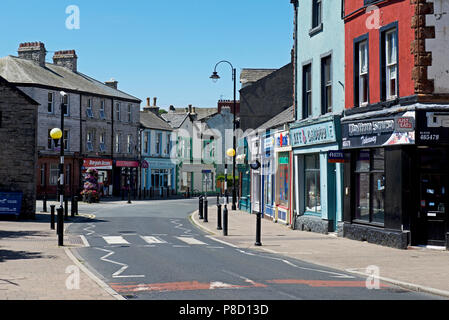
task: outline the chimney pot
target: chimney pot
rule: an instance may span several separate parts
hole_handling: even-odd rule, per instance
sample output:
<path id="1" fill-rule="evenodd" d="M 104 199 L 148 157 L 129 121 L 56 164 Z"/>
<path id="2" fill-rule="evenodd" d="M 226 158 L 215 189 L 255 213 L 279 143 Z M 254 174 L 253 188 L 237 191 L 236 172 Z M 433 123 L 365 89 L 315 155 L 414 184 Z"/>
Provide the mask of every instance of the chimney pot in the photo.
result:
<path id="1" fill-rule="evenodd" d="M 147 106 L 150 106 L 150 99 L 148 96 L 147 101 Z"/>
<path id="2" fill-rule="evenodd" d="M 157 97 L 154 97 L 154 106 L 158 105 L 157 104 Z"/>

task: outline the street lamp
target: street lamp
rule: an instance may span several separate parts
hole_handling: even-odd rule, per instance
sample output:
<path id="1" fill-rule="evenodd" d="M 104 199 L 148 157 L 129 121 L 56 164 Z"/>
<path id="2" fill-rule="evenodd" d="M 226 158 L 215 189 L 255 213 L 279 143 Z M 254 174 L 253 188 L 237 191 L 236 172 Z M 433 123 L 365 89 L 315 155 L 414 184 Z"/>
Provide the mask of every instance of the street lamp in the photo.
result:
<path id="1" fill-rule="evenodd" d="M 233 150 L 237 149 L 236 148 L 236 138 L 235 134 L 236 126 L 236 70 L 230 62 L 228 61 L 223 60 L 223 61 L 218 62 L 215 66 L 213 73 L 210 78 L 214 83 L 218 81 L 220 77 L 217 72 L 217 66 L 222 63 L 226 63 L 229 64 L 232 70 L 232 78 L 234 85 L 233 96 L 234 94 L 233 105 Z M 234 152 L 233 161 L 233 191 L 232 206 L 232 210 L 236 210 L 236 198 L 235 177 L 235 173 L 236 165 L 235 158 L 235 154 Z"/>

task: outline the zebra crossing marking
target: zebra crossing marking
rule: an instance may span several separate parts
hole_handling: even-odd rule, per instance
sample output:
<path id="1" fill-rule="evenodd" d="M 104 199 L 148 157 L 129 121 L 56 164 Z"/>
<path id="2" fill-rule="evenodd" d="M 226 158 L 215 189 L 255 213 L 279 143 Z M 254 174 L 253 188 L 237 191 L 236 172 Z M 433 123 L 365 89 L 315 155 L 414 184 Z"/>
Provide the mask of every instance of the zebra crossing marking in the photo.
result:
<path id="1" fill-rule="evenodd" d="M 161 244 L 166 243 L 168 242 L 158 237 L 152 236 L 141 236 L 142 239 L 149 244 Z"/>
<path id="2" fill-rule="evenodd" d="M 207 245 L 207 244 L 203 242 L 192 237 L 187 237 L 183 236 L 185 237 L 175 237 L 178 239 L 188 244 L 193 245 Z"/>
<path id="3" fill-rule="evenodd" d="M 122 236 L 104 236 L 103 238 L 107 243 L 111 245 L 118 244 L 129 244 L 129 242 L 125 240 Z"/>

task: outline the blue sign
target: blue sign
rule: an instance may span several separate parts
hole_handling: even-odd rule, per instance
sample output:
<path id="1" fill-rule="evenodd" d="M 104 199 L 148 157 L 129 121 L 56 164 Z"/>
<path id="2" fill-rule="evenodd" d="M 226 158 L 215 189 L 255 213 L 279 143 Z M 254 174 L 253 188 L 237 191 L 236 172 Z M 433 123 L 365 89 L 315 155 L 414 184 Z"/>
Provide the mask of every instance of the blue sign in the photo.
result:
<path id="1" fill-rule="evenodd" d="M 344 151 L 338 150 L 336 151 L 328 151 L 328 162 L 331 163 L 343 163 L 345 162 Z"/>
<path id="2" fill-rule="evenodd" d="M 14 215 L 18 216 L 20 214 L 22 202 L 23 193 L 21 192 L 0 192 L 0 215 Z"/>

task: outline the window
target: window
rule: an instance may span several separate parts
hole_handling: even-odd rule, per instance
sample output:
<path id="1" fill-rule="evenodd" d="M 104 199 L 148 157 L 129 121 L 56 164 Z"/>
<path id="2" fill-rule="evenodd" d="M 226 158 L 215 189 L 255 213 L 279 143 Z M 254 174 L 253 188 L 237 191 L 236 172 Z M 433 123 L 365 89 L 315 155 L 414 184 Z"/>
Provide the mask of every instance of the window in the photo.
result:
<path id="1" fill-rule="evenodd" d="M 356 188 L 355 192 L 356 208 L 354 219 L 370 223 L 384 223 L 384 210 L 385 188 L 385 161 L 384 148 L 377 149 L 365 149 L 358 151 L 356 160 L 355 177 L 355 184 Z"/>
<path id="2" fill-rule="evenodd" d="M 127 151 L 128 153 L 132 153 L 132 135 L 128 135 L 127 138 Z"/>
<path id="3" fill-rule="evenodd" d="M 276 200 L 278 204 L 283 206 L 288 207 L 289 203 L 289 153 L 284 151 L 283 153 L 279 153 L 278 158 L 278 169 L 276 175 L 277 191 Z"/>
<path id="4" fill-rule="evenodd" d="M 162 140 L 162 133 L 157 133 L 156 138 L 156 154 L 161 154 Z"/>
<path id="5" fill-rule="evenodd" d="M 322 83 L 322 115 L 327 113 L 332 112 L 332 72 L 331 55 L 322 59 L 321 63 Z"/>
<path id="6" fill-rule="evenodd" d="M 311 155 L 307 155 L 304 157 L 305 167 L 305 211 L 311 213 L 315 213 L 317 214 L 321 212 L 320 175 L 319 154 L 313 154 Z"/>
<path id="7" fill-rule="evenodd" d="M 88 105 L 86 111 L 87 117 L 92 118 L 93 118 L 93 112 L 92 103 L 92 99 L 89 98 L 88 101 Z"/>
<path id="8" fill-rule="evenodd" d="M 166 154 L 169 155 L 170 155 L 171 147 L 171 138 L 169 133 L 167 133 L 166 138 L 167 139 L 166 142 Z"/>
<path id="9" fill-rule="evenodd" d="M 311 68 L 311 64 L 310 64 L 303 66 L 303 119 L 307 118 L 312 115 L 312 88 L 311 84 L 312 80 Z"/>
<path id="10" fill-rule="evenodd" d="M 312 29 L 314 29 L 320 27 L 322 23 L 322 0 L 312 0 Z"/>
<path id="11" fill-rule="evenodd" d="M 48 112 L 49 114 L 53 114 L 54 112 L 54 93 L 50 92 L 48 94 Z"/>
<path id="12" fill-rule="evenodd" d="M 118 104 L 117 102 L 115 111 L 116 115 L 116 119 L 114 120 L 119 121 L 121 120 L 121 115 L 120 111 L 121 107 L 119 102 Z"/>
<path id="13" fill-rule="evenodd" d="M 105 134 L 104 132 L 100 134 L 100 152 L 104 152 L 106 151 L 105 140 Z"/>
<path id="14" fill-rule="evenodd" d="M 48 129 L 48 136 L 47 145 L 47 149 L 51 150 L 53 149 L 55 145 L 54 141 L 51 137 L 50 133 L 52 129 Z"/>
<path id="15" fill-rule="evenodd" d="M 105 101 L 103 100 L 101 100 L 100 109 L 100 119 L 104 120 L 106 118 L 105 115 Z"/>
<path id="16" fill-rule="evenodd" d="M 115 137 L 115 151 L 116 153 L 120 153 L 120 148 L 121 134 L 117 133 Z"/>
<path id="17" fill-rule="evenodd" d="M 69 116 L 70 114 L 70 99 L 69 94 L 65 94 L 67 95 L 61 96 L 61 101 L 62 103 L 61 108 L 63 108 L 64 116 Z"/>
<path id="18" fill-rule="evenodd" d="M 146 154 L 148 154 L 148 148 L 149 140 L 149 136 L 150 132 L 143 132 L 143 152 Z"/>
<path id="19" fill-rule="evenodd" d="M 50 182 L 49 180 L 50 185 L 54 185 L 53 186 L 58 184 L 59 174 L 59 166 L 57 163 L 53 163 L 51 164 L 50 165 Z"/>
<path id="20" fill-rule="evenodd" d="M 46 186 L 46 164 L 44 163 L 45 164 L 41 164 L 40 173 L 40 185 L 42 186 Z"/>
<path id="21" fill-rule="evenodd" d="M 369 76 L 368 53 L 368 40 L 363 40 L 355 44 L 356 55 L 355 68 L 356 75 L 354 83 L 355 89 L 355 106 L 366 106 L 369 101 Z"/>
<path id="22" fill-rule="evenodd" d="M 68 130 L 64 130 L 63 141 L 64 145 L 64 149 L 65 151 L 69 151 L 69 136 L 70 138 L 69 132 Z"/>
<path id="23" fill-rule="evenodd" d="M 128 122 L 130 123 L 132 120 L 132 106 L 130 103 L 128 106 L 127 112 Z"/>
<path id="24" fill-rule="evenodd" d="M 398 92 L 398 74 L 397 70 L 398 66 L 398 55 L 397 32 L 396 28 L 381 32 L 381 43 L 382 49 L 381 66 L 382 88 L 381 87 L 382 97 L 383 100 L 392 100 L 398 97 Z"/>
<path id="25" fill-rule="evenodd" d="M 93 133 L 92 131 L 88 131 L 87 134 L 87 150 L 89 151 L 93 151 Z"/>

